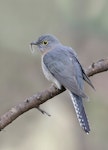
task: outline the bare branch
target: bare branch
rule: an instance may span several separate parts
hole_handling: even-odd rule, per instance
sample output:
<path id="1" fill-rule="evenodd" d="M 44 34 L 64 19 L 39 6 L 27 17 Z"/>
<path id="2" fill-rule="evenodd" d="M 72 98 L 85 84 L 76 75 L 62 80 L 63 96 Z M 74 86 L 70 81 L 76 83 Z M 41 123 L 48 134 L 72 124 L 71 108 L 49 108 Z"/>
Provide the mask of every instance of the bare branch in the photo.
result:
<path id="1" fill-rule="evenodd" d="M 51 87 L 39 93 L 37 93 L 37 94 L 30 97 L 23 101 L 19 104 L 13 107 L 7 112 L 0 117 L 0 130 L 4 129 L 4 128 L 12 122 L 18 117 L 29 110 L 33 108 L 38 108 L 39 106 L 40 105 L 48 100 L 61 93 L 65 91 L 65 89 L 63 88 L 60 90 L 58 90 L 53 84 Z M 86 72 L 89 77 L 95 75 L 95 74 L 103 72 L 108 70 L 108 58 L 104 59 L 102 59 L 95 63 L 94 63 L 90 66 L 89 67 L 86 71 Z"/>
<path id="2" fill-rule="evenodd" d="M 88 67 L 88 70 L 87 68 L 86 73 L 89 77 L 102 72 L 107 71 L 108 71 L 108 58 L 104 59 L 102 59 L 96 62 L 97 63 L 92 63 L 92 65 Z"/>

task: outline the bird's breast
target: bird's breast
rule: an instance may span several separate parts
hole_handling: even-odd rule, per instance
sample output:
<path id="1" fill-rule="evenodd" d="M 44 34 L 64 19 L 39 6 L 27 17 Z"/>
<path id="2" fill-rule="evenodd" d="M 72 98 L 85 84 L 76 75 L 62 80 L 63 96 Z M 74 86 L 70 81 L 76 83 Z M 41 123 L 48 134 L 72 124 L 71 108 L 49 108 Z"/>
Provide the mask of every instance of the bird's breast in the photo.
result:
<path id="1" fill-rule="evenodd" d="M 43 60 L 43 56 L 41 62 L 43 72 L 45 76 L 47 79 L 48 80 L 55 84 L 59 90 L 60 88 L 61 90 L 61 85 L 57 79 L 53 76 L 46 66 Z"/>

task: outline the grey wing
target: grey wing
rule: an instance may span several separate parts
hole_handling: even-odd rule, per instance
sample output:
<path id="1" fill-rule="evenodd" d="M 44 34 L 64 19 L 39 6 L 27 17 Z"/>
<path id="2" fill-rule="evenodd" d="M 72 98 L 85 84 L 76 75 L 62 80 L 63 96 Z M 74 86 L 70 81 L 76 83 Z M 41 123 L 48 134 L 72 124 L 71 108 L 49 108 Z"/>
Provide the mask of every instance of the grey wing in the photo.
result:
<path id="1" fill-rule="evenodd" d="M 83 78 L 95 91 L 95 89 L 91 81 L 87 75 L 86 74 L 83 68 L 81 66 L 83 74 Z"/>
<path id="2" fill-rule="evenodd" d="M 73 55 L 70 55 L 69 51 L 67 50 L 69 49 L 63 50 L 65 49 L 59 49 L 61 48 L 57 49 L 57 48 L 53 50 L 44 55 L 43 60 L 45 65 L 52 75 L 58 80 L 61 85 L 62 85 L 67 89 L 73 93 L 77 95 L 83 97 L 81 98 L 86 98 L 88 97 L 84 94 L 83 89 L 83 77 L 81 68 L 78 62 L 76 61 L 74 53 Z"/>
<path id="3" fill-rule="evenodd" d="M 95 89 L 91 81 L 85 72 L 78 59 L 77 55 L 71 47 L 69 50 L 69 52 L 72 58 L 74 54 L 75 57 L 74 58 L 75 60 L 79 65 L 82 72 L 83 79 L 94 89 Z"/>
<path id="4" fill-rule="evenodd" d="M 95 89 L 91 81 L 87 75 L 86 74 L 79 61 L 78 62 L 78 58 L 75 58 L 81 69 L 83 78 L 93 89 Z"/>

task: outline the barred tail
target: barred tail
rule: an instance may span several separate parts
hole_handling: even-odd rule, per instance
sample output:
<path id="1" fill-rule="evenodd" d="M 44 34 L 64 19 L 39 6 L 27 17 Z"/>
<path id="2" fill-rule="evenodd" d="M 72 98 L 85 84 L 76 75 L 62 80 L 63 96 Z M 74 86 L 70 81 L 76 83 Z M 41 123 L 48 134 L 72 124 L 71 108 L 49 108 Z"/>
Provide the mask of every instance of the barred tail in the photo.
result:
<path id="1" fill-rule="evenodd" d="M 90 129 L 88 121 L 84 108 L 82 98 L 74 94 L 70 93 L 71 97 L 75 110 L 78 120 L 80 125 L 86 133 L 89 133 Z"/>

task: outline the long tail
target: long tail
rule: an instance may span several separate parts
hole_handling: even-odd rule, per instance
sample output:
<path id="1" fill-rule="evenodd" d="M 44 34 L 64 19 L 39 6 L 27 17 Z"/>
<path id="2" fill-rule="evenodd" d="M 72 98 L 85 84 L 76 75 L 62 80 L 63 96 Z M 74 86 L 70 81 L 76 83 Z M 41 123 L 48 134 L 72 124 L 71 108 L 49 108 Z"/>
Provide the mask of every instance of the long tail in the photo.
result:
<path id="1" fill-rule="evenodd" d="M 75 110 L 78 120 L 80 125 L 86 133 L 89 133 L 90 129 L 88 121 L 84 108 L 82 98 L 74 94 L 70 93 L 71 97 Z"/>

